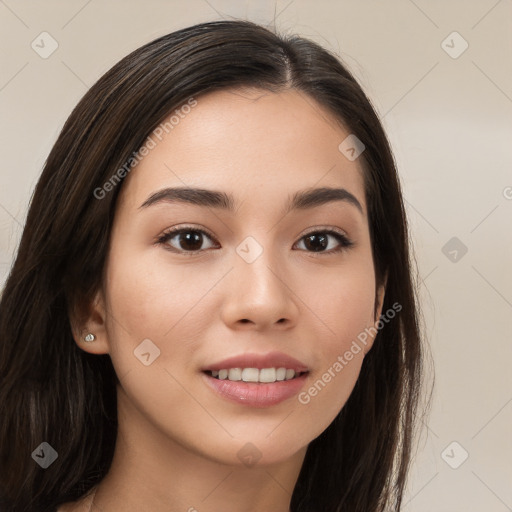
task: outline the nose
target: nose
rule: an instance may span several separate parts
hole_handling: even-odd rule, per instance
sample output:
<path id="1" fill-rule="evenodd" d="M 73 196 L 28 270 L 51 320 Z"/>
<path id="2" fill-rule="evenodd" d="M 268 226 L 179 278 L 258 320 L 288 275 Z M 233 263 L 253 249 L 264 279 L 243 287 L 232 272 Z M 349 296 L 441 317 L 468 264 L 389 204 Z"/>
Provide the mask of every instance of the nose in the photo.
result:
<path id="1" fill-rule="evenodd" d="M 299 310 L 296 297 L 293 291 L 292 274 L 290 270 L 285 268 L 285 263 L 272 256 L 270 250 L 263 250 L 262 254 L 254 261 L 250 263 L 235 253 L 233 263 L 234 267 L 225 279 L 225 299 L 223 303 L 221 314 L 223 321 L 231 328 L 239 329 L 243 328 L 261 330 L 278 327 L 283 330 L 291 328 L 297 321 Z"/>

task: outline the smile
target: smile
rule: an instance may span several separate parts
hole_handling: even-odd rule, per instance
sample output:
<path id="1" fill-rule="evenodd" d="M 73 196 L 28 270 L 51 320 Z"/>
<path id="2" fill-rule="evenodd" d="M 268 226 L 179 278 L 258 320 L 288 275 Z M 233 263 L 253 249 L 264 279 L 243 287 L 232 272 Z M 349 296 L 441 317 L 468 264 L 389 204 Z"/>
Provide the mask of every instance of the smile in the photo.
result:
<path id="1" fill-rule="evenodd" d="M 208 374 L 219 380 L 239 381 L 257 383 L 271 383 L 279 381 L 291 380 L 307 372 L 297 372 L 293 369 L 288 369 L 284 367 L 274 368 L 265 368 L 261 369 L 255 368 L 233 368 L 207 371 Z"/>

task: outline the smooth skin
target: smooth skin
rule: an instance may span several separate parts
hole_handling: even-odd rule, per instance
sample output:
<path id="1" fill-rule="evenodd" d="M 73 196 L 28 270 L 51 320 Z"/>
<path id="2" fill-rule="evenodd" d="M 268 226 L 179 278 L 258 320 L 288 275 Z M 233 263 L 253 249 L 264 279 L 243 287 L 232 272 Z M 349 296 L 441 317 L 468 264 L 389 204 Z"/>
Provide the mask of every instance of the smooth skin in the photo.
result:
<path id="1" fill-rule="evenodd" d="M 87 343 L 77 336 L 76 341 L 85 352 L 110 355 L 121 384 L 117 388 L 119 429 L 112 468 L 97 488 L 92 509 L 107 512 L 219 512 L 289 512 L 291 496 L 309 443 L 326 429 L 346 402 L 356 382 L 365 353 L 372 347 L 371 336 L 361 351 L 305 405 L 295 396 L 271 407 L 257 408 L 230 402 L 205 385 L 201 369 L 209 363 L 248 352 L 264 354 L 278 349 L 304 362 L 311 369 L 302 391 L 307 391 L 367 327 L 374 326 L 379 317 L 385 288 L 378 288 L 379 308 L 374 317 L 376 288 L 362 170 L 358 160 L 350 161 L 337 148 L 350 133 L 312 98 L 293 89 L 278 93 L 253 89 L 216 91 L 197 98 L 197 104 L 127 176 L 117 204 L 103 290 L 98 292 L 85 329 L 96 335 L 96 341 Z M 238 209 L 233 213 L 216 208 L 176 202 L 138 208 L 150 195 L 164 187 L 199 187 L 233 194 Z M 360 201 L 362 212 L 348 201 L 336 201 L 282 215 L 289 196 L 300 190 L 321 187 L 345 188 Z M 209 232 L 196 245 L 201 249 L 192 255 L 179 235 L 163 243 L 155 242 L 167 229 L 187 225 Z M 315 253 L 304 235 L 328 229 L 339 230 L 354 243 L 346 249 L 330 234 L 327 248 Z M 134 354 L 134 350 L 147 338 L 159 348 L 161 354 L 147 367 Z M 264 250 L 256 260 L 249 264 L 235 250 L 248 237 L 253 237 Z M 247 466 L 236 454 L 250 442 L 262 456 L 254 466 Z M 58 511 L 90 510 L 91 497 L 61 507 Z"/>

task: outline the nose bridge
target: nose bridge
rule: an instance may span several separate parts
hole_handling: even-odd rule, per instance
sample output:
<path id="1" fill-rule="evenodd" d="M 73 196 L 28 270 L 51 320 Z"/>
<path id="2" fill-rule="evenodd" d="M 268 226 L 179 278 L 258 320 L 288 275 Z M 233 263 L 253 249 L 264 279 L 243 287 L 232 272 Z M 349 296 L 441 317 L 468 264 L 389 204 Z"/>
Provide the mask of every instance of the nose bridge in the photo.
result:
<path id="1" fill-rule="evenodd" d="M 272 242 L 272 235 L 267 234 L 265 235 L 257 235 L 260 241 L 254 236 L 247 236 L 236 248 L 235 269 L 236 279 L 251 286 L 251 293 L 256 297 L 260 295 L 267 301 L 269 297 L 265 297 L 269 292 L 278 293 L 283 285 L 281 281 L 276 274 L 281 273 L 278 269 L 282 268 L 276 249 L 271 246 Z"/>
<path id="2" fill-rule="evenodd" d="M 236 247 L 228 292 L 228 305 L 225 309 L 226 321 L 233 322 L 250 320 L 257 324 L 271 324 L 284 319 L 291 320 L 297 312 L 290 289 L 286 284 L 285 266 L 281 260 L 277 250 L 271 247 L 272 234 L 248 236 Z"/>

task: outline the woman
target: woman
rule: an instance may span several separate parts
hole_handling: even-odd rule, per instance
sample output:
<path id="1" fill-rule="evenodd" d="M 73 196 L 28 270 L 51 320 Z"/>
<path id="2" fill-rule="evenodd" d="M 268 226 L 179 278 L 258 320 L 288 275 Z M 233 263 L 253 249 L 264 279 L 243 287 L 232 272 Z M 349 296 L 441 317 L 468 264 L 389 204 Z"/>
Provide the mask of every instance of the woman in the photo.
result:
<path id="1" fill-rule="evenodd" d="M 34 194 L 18 252 L 0 301 L 0 402 L 5 415 L 0 428 L 1 494 L 5 509 L 15 512 L 100 510 L 304 512 L 400 510 L 410 460 L 421 376 L 422 351 L 406 221 L 399 181 L 387 139 L 372 106 L 354 78 L 334 56 L 306 38 L 280 36 L 248 21 L 224 21 L 200 24 L 166 35 L 132 52 L 101 77 L 73 110 L 50 154 Z"/>

